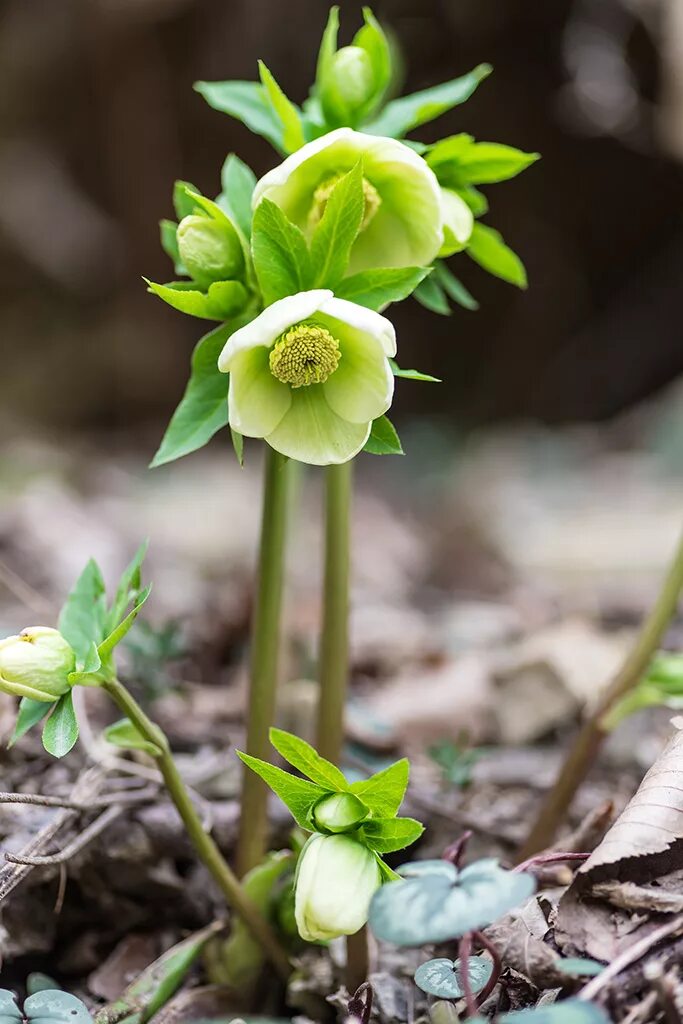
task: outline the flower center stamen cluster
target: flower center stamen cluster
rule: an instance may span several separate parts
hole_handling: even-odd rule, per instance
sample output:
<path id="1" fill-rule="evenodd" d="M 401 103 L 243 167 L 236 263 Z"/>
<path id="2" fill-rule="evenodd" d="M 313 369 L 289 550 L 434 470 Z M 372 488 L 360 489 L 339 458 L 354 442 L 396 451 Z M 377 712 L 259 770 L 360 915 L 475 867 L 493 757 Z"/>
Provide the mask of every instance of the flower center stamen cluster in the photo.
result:
<path id="1" fill-rule="evenodd" d="M 339 343 L 328 330 L 318 324 L 300 323 L 290 328 L 280 336 L 270 352 L 269 361 L 270 370 L 274 377 L 294 388 L 322 383 L 328 379 L 337 369 L 341 356 Z"/>
<path id="2" fill-rule="evenodd" d="M 322 219 L 328 201 L 335 187 L 344 175 L 337 174 L 323 180 L 314 191 L 314 197 L 309 216 L 309 225 L 312 231 Z M 367 228 L 377 212 L 382 202 L 381 196 L 375 187 L 367 178 L 363 177 L 362 182 L 362 187 L 364 203 L 364 210 L 360 228 L 361 233 Z"/>

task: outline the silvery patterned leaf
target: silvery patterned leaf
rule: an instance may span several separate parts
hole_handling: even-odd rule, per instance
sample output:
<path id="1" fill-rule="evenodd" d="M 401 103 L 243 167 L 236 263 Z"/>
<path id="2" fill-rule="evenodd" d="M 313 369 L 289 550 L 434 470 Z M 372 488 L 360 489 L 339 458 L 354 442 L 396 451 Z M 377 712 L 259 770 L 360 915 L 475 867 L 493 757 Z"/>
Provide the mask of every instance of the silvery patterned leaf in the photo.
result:
<path id="1" fill-rule="evenodd" d="M 570 999 L 547 1006 L 507 1013 L 498 1018 L 498 1024 L 523 1024 L 527 1021 L 531 1024 L 609 1024 L 609 1019 L 603 1010 L 594 1004 L 578 999 Z"/>
<path id="2" fill-rule="evenodd" d="M 23 1017 L 16 1003 L 14 994 L 10 991 L 5 989 L 0 989 L 0 1024 L 21 1024 Z"/>
<path id="3" fill-rule="evenodd" d="M 85 1005 L 73 995 L 59 990 L 42 990 L 24 1000 L 24 1014 L 30 1024 L 92 1024 L 92 1018 Z"/>
<path id="4" fill-rule="evenodd" d="M 422 964 L 415 973 L 414 979 L 419 988 L 425 992 L 443 999 L 460 999 L 464 994 L 459 960 L 453 961 L 446 958 L 436 958 Z M 468 959 L 468 972 L 472 991 L 476 993 L 483 989 L 492 975 L 493 965 L 490 960 L 482 957 L 474 956 Z"/>

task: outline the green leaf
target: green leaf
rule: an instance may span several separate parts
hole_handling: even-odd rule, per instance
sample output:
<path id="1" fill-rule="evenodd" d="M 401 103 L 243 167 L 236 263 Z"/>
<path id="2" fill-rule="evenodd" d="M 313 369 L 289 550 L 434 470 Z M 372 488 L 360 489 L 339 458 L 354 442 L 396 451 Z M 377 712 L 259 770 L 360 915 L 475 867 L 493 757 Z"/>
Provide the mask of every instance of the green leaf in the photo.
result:
<path id="1" fill-rule="evenodd" d="M 393 359 L 389 359 L 390 366 L 395 377 L 418 381 L 431 382 L 441 382 L 441 379 L 432 376 L 413 369 L 403 369 L 399 367 Z"/>
<path id="2" fill-rule="evenodd" d="M 492 184 L 513 178 L 541 158 L 539 153 L 527 153 L 513 147 L 497 143 L 477 142 L 467 148 L 458 161 L 458 169 L 461 180 L 460 184 Z"/>
<path id="3" fill-rule="evenodd" d="M 455 189 L 454 190 L 463 200 L 469 207 L 475 217 L 480 217 L 484 215 L 488 212 L 489 206 L 488 200 L 484 194 L 473 186 L 466 186 L 466 187 Z"/>
<path id="4" fill-rule="evenodd" d="M 222 191 L 216 202 L 228 215 L 244 234 L 245 238 L 249 238 L 251 233 L 252 211 L 251 201 L 256 181 L 256 177 L 248 165 L 231 152 L 224 162 L 221 174 Z"/>
<path id="5" fill-rule="evenodd" d="M 176 274 L 186 274 L 187 272 L 180 258 L 177 240 L 177 222 L 166 219 L 162 219 L 159 223 L 160 231 L 160 240 L 162 248 L 166 254 L 174 264 L 174 270 Z"/>
<path id="6" fill-rule="evenodd" d="M 332 791 L 347 791 L 349 787 L 347 780 L 340 770 L 332 763 L 324 758 L 308 743 L 295 735 L 276 728 L 271 728 L 269 734 L 270 742 L 286 761 L 313 782 Z"/>
<path id="7" fill-rule="evenodd" d="M 110 632 L 121 619 L 130 602 L 136 597 L 141 588 L 141 573 L 142 565 L 147 553 L 149 541 L 145 539 L 137 550 L 131 561 L 121 575 L 114 600 L 107 619 L 107 627 Z"/>
<path id="8" fill-rule="evenodd" d="M 144 738 L 132 722 L 125 718 L 114 723 L 105 729 L 103 733 L 104 738 L 113 745 L 123 749 L 138 750 L 144 751 L 154 757 L 158 757 L 162 750 L 154 743 Z"/>
<path id="9" fill-rule="evenodd" d="M 396 815 L 404 798 L 409 778 L 410 765 L 407 758 L 403 758 L 385 769 L 375 774 L 368 779 L 354 783 L 350 786 L 350 791 L 359 797 L 375 817 L 384 818 L 391 818 Z"/>
<path id="10" fill-rule="evenodd" d="M 24 1017 L 17 1005 L 14 993 L 6 989 L 0 989 L 0 1024 L 23 1024 Z"/>
<path id="11" fill-rule="evenodd" d="M 206 293 L 199 290 L 194 282 L 171 282 L 164 285 L 152 282 L 143 277 L 148 286 L 148 290 L 159 297 L 174 309 L 198 318 L 212 320 L 226 320 L 237 315 L 243 310 L 249 297 L 243 284 L 237 280 L 212 283 Z"/>
<path id="12" fill-rule="evenodd" d="M 363 449 L 373 455 L 400 455 L 404 454 L 399 437 L 392 423 L 385 415 L 373 421 L 370 435 Z"/>
<path id="13" fill-rule="evenodd" d="M 268 97 L 270 104 L 282 126 L 282 143 L 286 152 L 291 153 L 303 146 L 305 142 L 299 110 L 287 97 L 263 61 L 259 60 L 258 63 L 260 79 Z"/>
<path id="14" fill-rule="evenodd" d="M 86 656 L 83 660 L 79 659 L 79 666 L 78 670 L 69 673 L 68 680 L 71 685 L 83 684 L 86 685 L 95 681 L 91 677 L 98 673 L 102 664 L 98 650 L 98 645 L 93 641 L 89 650 Z"/>
<path id="15" fill-rule="evenodd" d="M 313 286 L 335 289 L 343 277 L 348 265 L 352 246 L 359 232 L 363 217 L 364 208 L 362 162 L 358 161 L 354 167 L 337 182 L 326 204 L 323 215 L 312 236 L 310 248 L 310 259 L 314 274 Z"/>
<path id="16" fill-rule="evenodd" d="M 446 958 L 436 958 L 420 965 L 414 975 L 415 982 L 422 991 L 443 999 L 461 999 L 464 994 L 459 960 L 453 961 Z M 493 972 L 493 964 L 491 960 L 478 956 L 470 956 L 468 960 L 468 973 L 471 991 L 477 993 L 485 987 Z"/>
<path id="17" fill-rule="evenodd" d="M 104 638 L 106 627 L 106 600 L 105 585 L 99 568 L 95 560 L 90 560 L 73 587 L 59 616 L 58 629 L 74 650 L 78 659 L 85 660 L 90 652 L 93 642 L 97 644 Z"/>
<path id="18" fill-rule="evenodd" d="M 83 1002 L 69 993 L 60 990 L 50 989 L 37 992 L 27 998 L 24 1003 L 24 1016 L 29 1024 L 92 1024 L 92 1018 Z"/>
<path id="19" fill-rule="evenodd" d="M 413 297 L 422 305 L 431 311 L 441 315 L 451 316 L 451 310 L 446 295 L 442 286 L 433 275 L 424 280 L 413 293 Z"/>
<path id="20" fill-rule="evenodd" d="M 445 262 L 437 261 L 434 268 L 434 278 L 446 294 L 454 301 L 466 309 L 473 311 L 479 309 L 479 304 L 469 291 L 462 283 L 452 272 Z"/>
<path id="21" fill-rule="evenodd" d="M 244 436 L 231 427 L 230 429 L 231 439 L 234 451 L 240 465 L 242 468 L 244 465 Z"/>
<path id="22" fill-rule="evenodd" d="M 430 267 L 410 267 L 406 268 L 381 268 L 363 271 L 345 278 L 336 286 L 335 293 L 337 297 L 344 298 L 376 311 L 381 310 L 391 303 L 401 301 L 411 295 L 415 289 L 432 272 Z"/>
<path id="23" fill-rule="evenodd" d="M 45 750 L 56 758 L 60 758 L 66 755 L 74 746 L 78 738 L 79 733 L 78 724 L 73 706 L 72 692 L 70 691 L 61 697 L 55 706 L 43 729 L 42 739 Z"/>
<path id="24" fill-rule="evenodd" d="M 216 432 L 228 423 L 228 376 L 219 371 L 217 365 L 218 357 L 230 335 L 245 322 L 239 320 L 221 325 L 203 337 L 196 346 L 192 358 L 190 378 L 182 399 L 173 415 L 160 446 L 151 463 L 151 467 L 158 467 L 202 448 L 213 437 Z"/>
<path id="25" fill-rule="evenodd" d="M 35 701 L 28 698 L 22 698 L 19 704 L 19 708 L 14 730 L 8 744 L 10 748 L 34 726 L 44 718 L 54 707 L 54 703 L 42 701 Z"/>
<path id="26" fill-rule="evenodd" d="M 499 232 L 489 226 L 479 223 L 475 223 L 468 247 L 466 251 L 470 257 L 484 269 L 505 281 L 523 289 L 527 288 L 527 277 L 525 267 L 521 260 L 512 249 L 507 246 Z"/>
<path id="27" fill-rule="evenodd" d="M 297 226 L 290 222 L 280 208 L 268 199 L 262 199 L 254 213 L 252 231 L 252 250 L 255 268 L 265 305 L 269 305 L 278 299 L 307 289 L 310 285 L 310 262 L 307 244 L 303 234 Z"/>
<path id="28" fill-rule="evenodd" d="M 417 820 L 410 818 L 377 818 L 373 817 L 364 823 L 361 830 L 369 847 L 377 852 L 383 854 L 403 849 L 415 842 L 424 833 L 424 826 Z"/>
<path id="29" fill-rule="evenodd" d="M 367 6 L 362 9 L 364 24 L 358 31 L 353 39 L 352 45 L 357 46 L 364 50 L 369 56 L 373 72 L 374 93 L 365 112 L 366 117 L 380 102 L 390 83 L 392 74 L 391 48 L 384 32 L 374 16 L 372 10 Z"/>
<path id="30" fill-rule="evenodd" d="M 556 1002 L 551 1005 L 505 1013 L 497 1018 L 498 1024 L 554 1024 L 610 1024 L 610 1019 L 602 1008 L 594 1004 L 576 998 Z"/>
<path id="31" fill-rule="evenodd" d="M 178 179 L 174 184 L 173 195 L 173 203 L 176 215 L 179 221 L 195 212 L 196 204 L 193 196 L 202 194 L 192 183 Z"/>
<path id="32" fill-rule="evenodd" d="M 98 651 L 100 658 L 104 661 L 110 656 L 114 649 L 123 639 L 129 631 L 138 615 L 140 610 L 148 598 L 152 588 L 150 584 L 135 597 L 133 608 L 105 639 L 103 642 L 98 645 Z"/>
<path id="33" fill-rule="evenodd" d="M 270 104 L 267 93 L 261 84 L 247 81 L 208 82 L 200 81 L 193 86 L 212 108 L 229 115 L 240 121 L 256 134 L 265 137 L 283 155 L 286 151 L 284 143 L 281 122 Z"/>
<path id="34" fill-rule="evenodd" d="M 467 100 L 481 83 L 493 70 L 489 64 L 480 64 L 469 73 L 461 77 L 428 89 L 389 102 L 380 114 L 364 126 L 364 131 L 372 134 L 400 138 L 415 128 L 438 117 L 442 114 Z"/>
<path id="35" fill-rule="evenodd" d="M 308 781 L 300 779 L 266 762 L 239 751 L 235 751 L 245 765 L 259 775 L 288 808 L 298 825 L 307 831 L 311 831 L 310 813 L 315 803 L 330 791 L 318 785 Z"/>

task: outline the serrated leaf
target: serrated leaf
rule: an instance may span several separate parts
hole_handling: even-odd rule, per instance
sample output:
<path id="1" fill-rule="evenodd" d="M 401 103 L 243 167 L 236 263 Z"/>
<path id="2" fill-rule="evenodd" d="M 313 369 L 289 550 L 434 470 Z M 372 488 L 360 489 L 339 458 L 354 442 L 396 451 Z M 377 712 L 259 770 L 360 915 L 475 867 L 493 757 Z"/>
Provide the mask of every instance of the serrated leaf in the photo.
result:
<path id="1" fill-rule="evenodd" d="M 256 177 L 248 165 L 233 153 L 230 153 L 224 162 L 221 174 L 222 192 L 215 202 L 224 210 L 240 229 L 246 238 L 250 237 L 251 232 L 252 212 L 251 200 L 256 182 Z"/>
<path id="2" fill-rule="evenodd" d="M 447 111 L 464 102 L 470 97 L 477 87 L 493 71 L 489 64 L 480 64 L 469 73 L 461 77 L 389 102 L 380 114 L 364 126 L 364 131 L 372 134 L 400 138 L 415 128 L 436 118 Z"/>
<path id="3" fill-rule="evenodd" d="M 440 379 L 413 369 L 403 369 L 399 367 L 393 359 L 389 359 L 390 366 L 395 377 L 412 380 L 428 382 L 441 382 Z"/>
<path id="4" fill-rule="evenodd" d="M 473 311 L 479 309 L 479 304 L 469 291 L 462 283 L 452 272 L 448 266 L 442 261 L 437 261 L 434 268 L 434 277 L 443 290 L 454 301 L 466 309 Z"/>
<path id="5" fill-rule="evenodd" d="M 55 757 L 60 758 L 66 755 L 74 746 L 78 738 L 79 733 L 78 724 L 73 706 L 72 694 L 70 690 L 59 699 L 45 725 L 42 736 L 43 745 L 46 751 Z"/>
<path id="6" fill-rule="evenodd" d="M 446 958 L 436 958 L 420 965 L 414 975 L 415 982 L 422 991 L 443 999 L 461 999 L 464 995 L 460 960 L 452 961 Z M 468 973 L 471 990 L 476 993 L 482 990 L 488 982 L 493 972 L 493 964 L 491 960 L 478 956 L 471 956 L 468 960 Z"/>
<path id="7" fill-rule="evenodd" d="M 218 357 L 230 335 L 247 321 L 236 320 L 218 327 L 200 339 L 193 353 L 190 377 L 184 395 L 173 415 L 160 446 L 151 463 L 151 467 L 158 467 L 200 449 L 228 422 L 228 375 L 221 373 L 217 365 Z"/>
<path id="8" fill-rule="evenodd" d="M 466 253 L 484 269 L 505 281 L 523 289 L 527 288 L 527 277 L 524 265 L 515 252 L 507 245 L 499 232 L 487 225 L 475 223 Z"/>
<path id="9" fill-rule="evenodd" d="M 266 91 L 261 84 L 247 81 L 199 82 L 195 83 L 194 88 L 206 101 L 210 106 L 239 120 L 253 132 L 266 138 L 283 155 L 285 150 L 281 122 L 270 105 Z"/>
<path id="10" fill-rule="evenodd" d="M 286 761 L 313 782 L 329 790 L 343 792 L 349 790 L 349 784 L 341 771 L 332 763 L 324 758 L 308 743 L 295 735 L 276 728 L 271 728 L 269 734 L 270 742 Z"/>
<path id="11" fill-rule="evenodd" d="M 89 653 L 93 642 L 99 644 L 105 635 L 107 614 L 105 584 L 100 570 L 96 562 L 90 559 L 68 596 L 59 616 L 58 629 L 74 650 L 78 659 L 85 660 Z"/>
<path id="12" fill-rule="evenodd" d="M 24 1003 L 24 1014 L 29 1024 L 92 1024 L 92 1018 L 83 1002 L 71 994 L 61 990 L 51 989 L 37 992 L 27 998 Z"/>
<path id="13" fill-rule="evenodd" d="M 173 195 L 173 204 L 178 221 L 182 220 L 184 217 L 192 215 L 195 211 L 196 205 L 193 195 L 201 195 L 200 190 L 190 182 L 181 180 L 177 180 L 174 184 Z"/>
<path id="14" fill-rule="evenodd" d="M 8 744 L 10 748 L 33 727 L 41 721 L 54 707 L 54 703 L 42 701 L 35 701 L 28 698 L 22 698 L 19 704 L 19 709 L 14 729 Z"/>
<path id="15" fill-rule="evenodd" d="M 388 304 L 401 301 L 411 295 L 415 289 L 432 272 L 430 267 L 410 267 L 406 268 L 379 268 L 360 272 L 343 279 L 335 290 L 336 296 L 377 311 L 385 308 Z"/>
<path id="16" fill-rule="evenodd" d="M 399 437 L 392 423 L 385 415 L 373 421 L 370 435 L 363 449 L 373 455 L 400 455 L 404 454 Z"/>
<path id="17" fill-rule="evenodd" d="M 103 661 L 109 657 L 115 648 L 123 639 L 130 630 L 142 607 L 148 598 L 152 588 L 151 583 L 135 597 L 133 608 L 118 624 L 98 647 L 98 654 Z"/>
<path id="18" fill-rule="evenodd" d="M 252 250 L 255 269 L 265 304 L 268 305 L 280 298 L 306 290 L 310 287 L 311 273 L 308 247 L 302 231 L 289 220 L 276 204 L 267 199 L 262 199 L 254 213 L 252 228 Z"/>
<path id="19" fill-rule="evenodd" d="M 144 738 L 135 726 L 129 719 L 125 718 L 114 723 L 106 728 L 103 733 L 104 738 L 113 745 L 123 749 L 143 751 L 156 758 L 161 752 L 160 748 L 152 742 Z"/>
<path id="20" fill-rule="evenodd" d="M 361 830 L 369 847 L 379 853 L 383 854 L 404 849 L 416 841 L 424 831 L 424 827 L 419 821 L 409 818 L 380 818 L 374 817 L 363 823 Z"/>
<path id="21" fill-rule="evenodd" d="M 248 294 L 243 284 L 238 281 L 213 282 L 206 292 L 199 290 L 194 282 L 172 282 L 165 284 L 156 283 L 144 278 L 150 292 L 156 295 L 177 311 L 202 319 L 223 321 L 235 316 L 243 310 L 248 300 Z"/>
<path id="22" fill-rule="evenodd" d="M 266 92 L 270 104 L 281 124 L 282 138 L 282 143 L 286 153 L 291 153 L 303 146 L 305 142 L 299 110 L 287 97 L 264 62 L 259 59 L 258 64 L 261 82 Z"/>
<path id="23" fill-rule="evenodd" d="M 384 818 L 390 818 L 396 815 L 404 798 L 409 779 L 410 765 L 407 758 L 403 758 L 367 779 L 352 784 L 349 790 L 363 801 L 375 817 Z"/>
<path id="24" fill-rule="evenodd" d="M 497 1018 L 498 1024 L 543 1024 L 610 1024 L 610 1019 L 602 1009 L 597 1005 L 575 998 L 555 1003 L 551 1005 L 506 1013 Z"/>
<path id="25" fill-rule="evenodd" d="M 323 215 L 313 234 L 310 245 L 310 259 L 314 274 L 313 287 L 327 287 L 334 290 L 342 279 L 348 266 L 352 246 L 359 232 L 363 217 L 364 207 L 362 163 L 358 163 L 337 182 L 326 204 Z"/>
<path id="26" fill-rule="evenodd" d="M 298 825 L 311 832 L 310 813 L 315 803 L 329 791 L 318 785 L 308 781 L 300 779 L 268 763 L 245 753 L 236 750 L 238 756 L 246 766 L 259 775 L 288 808 Z"/>
<path id="27" fill-rule="evenodd" d="M 422 305 L 431 311 L 440 315 L 451 316 L 451 310 L 444 289 L 434 276 L 431 276 L 420 283 L 413 293 L 413 297 Z"/>

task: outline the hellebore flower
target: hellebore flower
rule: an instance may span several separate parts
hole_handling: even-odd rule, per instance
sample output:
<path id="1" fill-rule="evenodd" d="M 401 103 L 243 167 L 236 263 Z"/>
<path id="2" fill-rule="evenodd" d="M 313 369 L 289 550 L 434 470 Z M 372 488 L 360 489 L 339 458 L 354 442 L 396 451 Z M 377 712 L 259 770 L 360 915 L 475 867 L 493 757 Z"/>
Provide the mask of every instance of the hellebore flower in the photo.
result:
<path id="1" fill-rule="evenodd" d="M 71 689 L 68 675 L 76 669 L 76 659 L 73 649 L 56 629 L 39 626 L 26 628 L 19 634 L 0 640 L 0 691 L 11 695 L 38 701 L 53 702 Z"/>
<path id="2" fill-rule="evenodd" d="M 363 9 L 364 25 L 355 35 L 351 45 L 336 49 L 339 24 L 339 10 L 335 7 L 331 10 L 319 54 L 315 90 L 324 116 L 329 126 L 355 125 L 370 115 L 379 104 L 390 82 L 392 73 L 390 47 L 381 27 L 367 7 Z"/>
<path id="3" fill-rule="evenodd" d="M 377 267 L 427 266 L 438 254 L 444 239 L 441 189 L 433 172 L 418 154 L 398 140 L 360 133 L 348 128 L 340 128 L 305 145 L 259 180 L 253 194 L 253 206 L 265 197 L 277 204 L 291 221 L 309 235 L 321 219 L 327 202 L 337 182 L 362 159 L 365 212 L 360 231 L 351 250 L 349 273 Z"/>
<path id="4" fill-rule="evenodd" d="M 315 289 L 277 300 L 256 318 L 230 336 L 218 360 L 218 369 L 230 373 L 229 396 L 229 425 L 240 434 L 263 439 L 281 454 L 305 463 L 323 465 L 347 462 L 361 450 L 369 437 L 372 422 L 390 408 L 395 383 L 388 359 L 397 353 L 393 324 L 380 314 L 346 300 L 335 298 L 329 289 Z"/>
<path id="5" fill-rule="evenodd" d="M 299 933 L 305 941 L 321 941 L 355 933 L 366 923 L 371 898 L 382 883 L 381 872 L 375 853 L 348 835 L 316 835 L 309 839 L 300 857 L 295 886 L 295 916 Z"/>
<path id="6" fill-rule="evenodd" d="M 243 274 L 245 262 L 241 241 L 235 229 L 226 217 L 220 221 L 201 214 L 193 214 L 182 219 L 177 230 L 177 243 L 180 257 L 189 274 L 203 289 L 208 289 L 212 283 L 239 278 Z"/>

